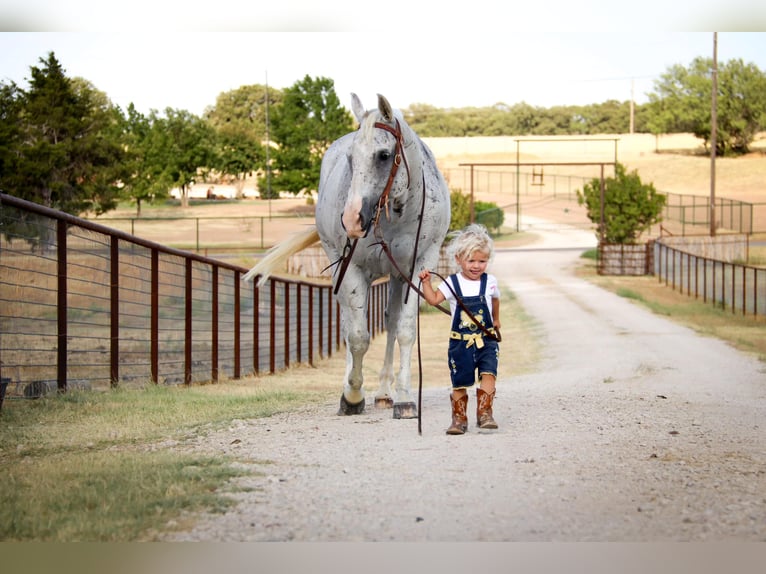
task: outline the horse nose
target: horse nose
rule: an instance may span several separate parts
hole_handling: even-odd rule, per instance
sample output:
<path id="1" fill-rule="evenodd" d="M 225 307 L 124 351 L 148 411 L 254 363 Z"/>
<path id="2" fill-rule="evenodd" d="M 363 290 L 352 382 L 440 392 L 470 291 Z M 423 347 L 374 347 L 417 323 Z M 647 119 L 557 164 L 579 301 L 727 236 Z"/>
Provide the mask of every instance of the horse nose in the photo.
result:
<path id="1" fill-rule="evenodd" d="M 364 199 L 347 205 L 342 215 L 341 221 L 344 229 L 348 237 L 353 238 L 360 238 L 366 235 L 372 227 L 376 212 L 375 207 L 376 203 L 368 199 Z"/>

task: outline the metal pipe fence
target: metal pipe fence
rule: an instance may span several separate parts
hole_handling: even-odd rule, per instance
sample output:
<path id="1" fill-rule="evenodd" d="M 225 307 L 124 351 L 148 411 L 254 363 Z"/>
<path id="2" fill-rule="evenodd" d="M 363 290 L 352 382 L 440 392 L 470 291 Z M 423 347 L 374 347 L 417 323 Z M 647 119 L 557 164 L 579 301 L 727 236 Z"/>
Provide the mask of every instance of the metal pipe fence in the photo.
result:
<path id="1" fill-rule="evenodd" d="M 580 174 L 567 174 L 553 171 L 550 167 L 545 173 L 542 165 L 535 171 L 521 170 L 517 173 L 506 168 L 481 168 L 476 166 L 473 171 L 473 189 L 476 194 L 489 194 L 496 198 L 506 196 L 510 204 L 518 200 L 527 208 L 535 208 L 534 201 L 559 200 L 577 203 L 577 191 L 599 176 L 594 173 L 585 173 L 586 168 L 580 168 Z M 659 191 L 668 198 L 662 214 L 663 226 L 670 229 L 677 235 L 695 235 L 710 229 L 710 196 L 672 193 Z M 717 227 L 733 232 L 751 234 L 766 232 L 766 203 L 752 203 L 718 196 L 715 200 Z M 465 167 L 446 169 L 445 174 L 451 189 L 459 189 L 464 193 L 469 193 L 472 185 L 471 170 Z M 651 227 L 646 234 L 653 235 Z"/>
<path id="2" fill-rule="evenodd" d="M 331 356 L 342 344 L 339 307 L 328 282 L 297 281 L 274 277 L 261 287 L 241 281 L 245 268 L 165 246 L 4 194 L 0 194 L 0 377 L 8 385 L 7 396 L 38 396 L 46 392 L 71 388 L 107 388 L 131 383 L 188 384 L 276 372 L 298 363 L 313 363 L 319 358 Z M 372 337 L 383 330 L 388 293 L 387 280 L 372 285 L 369 309 L 369 327 Z"/>
<path id="3" fill-rule="evenodd" d="M 687 251 L 672 247 L 659 238 L 654 243 L 654 272 L 660 282 L 690 296 L 743 315 L 766 315 L 766 269 L 704 257 Z"/>
<path id="4" fill-rule="evenodd" d="M 285 227 L 291 228 L 315 222 L 313 216 L 287 215 L 253 216 L 240 216 L 188 217 L 189 216 L 107 217 L 99 218 L 97 222 L 132 235 L 164 244 L 168 243 L 168 229 L 173 228 L 173 246 L 182 249 L 202 253 L 213 249 L 219 251 L 263 250 L 277 243 L 284 234 Z"/>

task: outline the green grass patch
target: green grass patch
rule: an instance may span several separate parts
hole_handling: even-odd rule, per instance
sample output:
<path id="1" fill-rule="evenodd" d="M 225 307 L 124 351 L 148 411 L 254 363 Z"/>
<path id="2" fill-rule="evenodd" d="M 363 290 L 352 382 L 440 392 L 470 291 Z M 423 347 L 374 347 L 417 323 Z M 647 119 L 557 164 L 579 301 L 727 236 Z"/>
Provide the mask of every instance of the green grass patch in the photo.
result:
<path id="1" fill-rule="evenodd" d="M 118 389 L 106 392 L 76 391 L 35 400 L 6 400 L 0 413 L 0 540 L 10 541 L 134 541 L 151 539 L 151 533 L 167 529 L 170 521 L 177 520 L 186 511 L 219 512 L 231 504 L 229 480 L 248 471 L 229 457 L 205 457 L 183 448 L 184 442 L 224 427 L 233 420 L 264 417 L 328 398 L 328 390 L 278 384 L 266 386 L 250 381 L 188 387 L 147 386 L 141 389 Z"/>
<path id="2" fill-rule="evenodd" d="M 615 293 L 624 298 L 629 299 L 642 304 L 651 310 L 655 313 L 660 315 L 671 316 L 673 311 L 666 306 L 658 303 L 654 301 L 648 300 L 641 294 L 633 290 L 624 287 L 616 289 Z"/>
<path id="3" fill-rule="evenodd" d="M 221 495 L 221 484 L 245 471 L 236 469 L 226 457 L 196 457 L 166 450 L 154 452 L 118 452 L 101 450 L 90 452 L 76 452 L 46 457 L 27 457 L 3 469 L 3 487 L 0 491 L 0 537 L 5 541 L 79 542 L 86 541 L 111 542 L 144 540 L 147 534 L 176 518 L 184 511 L 221 511 L 232 504 L 232 500 Z"/>

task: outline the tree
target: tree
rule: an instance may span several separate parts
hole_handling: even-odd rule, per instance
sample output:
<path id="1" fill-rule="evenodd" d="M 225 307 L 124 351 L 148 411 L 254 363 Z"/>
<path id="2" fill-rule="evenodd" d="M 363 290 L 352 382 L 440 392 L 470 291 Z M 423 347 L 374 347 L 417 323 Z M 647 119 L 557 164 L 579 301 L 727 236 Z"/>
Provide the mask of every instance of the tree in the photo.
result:
<path id="1" fill-rule="evenodd" d="M 17 172 L 17 164 L 18 150 L 21 145 L 22 137 L 21 125 L 23 108 L 21 91 L 15 83 L 6 84 L 0 82 L 0 188 L 4 191 L 14 189 L 13 177 Z"/>
<path id="2" fill-rule="evenodd" d="M 288 191 L 297 194 L 303 191 L 317 189 L 322 156 L 333 141 L 353 130 L 353 121 L 349 112 L 341 106 L 334 90 L 334 82 L 327 78 L 312 79 L 308 76 L 284 91 L 282 104 L 275 107 L 271 125 L 272 140 L 277 144 L 273 154 L 273 172 L 272 189 Z M 264 190 L 263 177 L 259 181 L 259 187 Z"/>
<path id="3" fill-rule="evenodd" d="M 228 92 L 221 93 L 217 98 L 215 107 L 206 111 L 204 117 L 217 133 L 220 148 L 218 156 L 220 160 L 215 167 L 220 173 L 234 178 L 238 197 L 242 196 L 246 178 L 257 171 L 264 172 L 266 165 L 265 145 L 270 138 L 269 129 L 269 110 L 282 102 L 282 92 L 262 85 L 247 85 Z"/>
<path id="4" fill-rule="evenodd" d="M 713 59 L 697 57 L 688 68 L 678 65 L 672 66 L 655 84 L 656 93 L 650 93 L 648 125 L 653 133 L 690 132 L 703 140 L 707 147 L 711 139 L 711 115 Z M 753 64 L 744 64 L 742 60 L 732 60 L 719 66 L 717 105 L 717 154 L 722 155 L 729 153 L 746 153 L 757 132 L 766 126 L 766 75 Z"/>
<path id="5" fill-rule="evenodd" d="M 148 117 L 137 111 L 131 102 L 128 108 L 126 117 L 123 124 L 123 134 L 126 151 L 126 164 L 130 174 L 125 178 L 122 194 L 123 198 L 135 201 L 137 217 L 141 217 L 141 207 L 143 202 L 167 198 L 174 182 L 166 170 L 165 147 L 165 136 L 161 122 L 154 121 L 154 116 Z"/>
<path id="6" fill-rule="evenodd" d="M 582 191 L 577 190 L 578 205 L 586 205 L 588 218 L 597 225 L 596 236 L 605 243 L 620 244 L 635 244 L 643 231 L 661 221 L 661 214 L 666 202 L 666 196 L 657 192 L 653 184 L 643 184 L 635 170 L 628 174 L 624 165 L 617 163 L 615 167 L 615 177 L 605 178 L 603 221 L 603 228 L 601 221 L 601 179 L 595 178 L 585 185 Z"/>
<path id="7" fill-rule="evenodd" d="M 192 185 L 199 179 L 203 179 L 206 171 L 218 161 L 215 151 L 217 145 L 215 132 L 207 123 L 197 116 L 185 110 L 166 108 L 164 117 L 159 116 L 154 110 L 150 115 L 153 129 L 152 146 L 157 155 L 156 160 L 164 165 L 161 177 L 162 181 L 168 181 L 180 190 L 182 207 L 188 207 L 189 203 L 188 193 Z"/>
<path id="8" fill-rule="evenodd" d="M 1 173 L 0 187 L 16 196 L 73 214 L 89 211 L 101 213 L 115 207 L 119 192 L 120 164 L 124 151 L 119 138 L 120 113 L 105 96 L 84 80 L 68 78 L 52 51 L 39 67 L 31 67 L 30 89 L 24 91 L 13 85 L 3 86 L 1 95 L 3 144 L 0 148 Z"/>

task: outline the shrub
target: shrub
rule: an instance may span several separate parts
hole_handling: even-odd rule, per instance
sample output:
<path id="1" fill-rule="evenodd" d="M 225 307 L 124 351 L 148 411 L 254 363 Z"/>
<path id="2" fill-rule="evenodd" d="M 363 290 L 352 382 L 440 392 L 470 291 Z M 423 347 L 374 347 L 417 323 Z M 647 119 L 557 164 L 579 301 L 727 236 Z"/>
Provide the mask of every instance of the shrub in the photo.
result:
<path id="1" fill-rule="evenodd" d="M 595 178 L 583 186 L 583 191 L 577 190 L 578 205 L 586 205 L 588 218 L 597 225 L 596 232 L 597 238 L 607 243 L 620 244 L 635 244 L 643 231 L 662 220 L 661 214 L 666 202 L 666 196 L 658 193 L 652 184 L 643 184 L 636 170 L 628 174 L 624 165 L 617 163 L 615 167 L 615 177 L 605 178 L 603 230 L 601 220 L 601 182 L 599 178 Z"/>
<path id="2" fill-rule="evenodd" d="M 471 216 L 470 197 L 457 188 L 451 191 L 451 219 L 449 231 L 456 231 L 461 229 L 468 225 L 471 221 Z M 498 233 L 504 221 L 504 212 L 494 203 L 488 202 L 474 201 L 474 213 L 476 222 L 482 224 L 491 232 Z"/>

